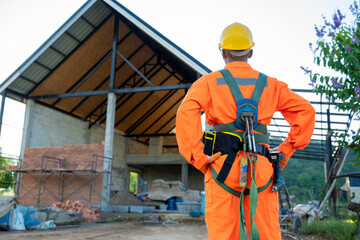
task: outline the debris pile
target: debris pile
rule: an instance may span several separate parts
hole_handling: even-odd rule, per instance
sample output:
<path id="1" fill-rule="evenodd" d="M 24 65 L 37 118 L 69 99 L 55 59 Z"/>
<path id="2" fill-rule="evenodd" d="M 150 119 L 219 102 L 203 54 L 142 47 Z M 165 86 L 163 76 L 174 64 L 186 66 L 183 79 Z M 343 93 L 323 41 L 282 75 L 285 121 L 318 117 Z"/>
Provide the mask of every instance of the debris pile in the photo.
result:
<path id="1" fill-rule="evenodd" d="M 90 209 L 88 208 L 83 204 L 79 201 L 75 201 L 73 204 L 71 200 L 67 200 L 65 204 L 64 204 L 60 202 L 54 203 L 49 207 L 58 209 L 69 210 L 79 212 L 81 212 L 82 216 L 82 221 L 89 222 L 95 222 L 99 216 L 99 210 L 95 209 Z"/>

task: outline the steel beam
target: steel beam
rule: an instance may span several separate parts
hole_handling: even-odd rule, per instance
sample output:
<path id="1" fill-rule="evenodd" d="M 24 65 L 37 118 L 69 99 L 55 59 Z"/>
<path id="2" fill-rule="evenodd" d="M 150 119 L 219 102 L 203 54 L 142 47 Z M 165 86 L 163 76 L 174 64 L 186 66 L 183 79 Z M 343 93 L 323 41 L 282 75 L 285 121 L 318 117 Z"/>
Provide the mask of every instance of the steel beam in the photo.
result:
<path id="1" fill-rule="evenodd" d="M 144 79 L 150 86 L 154 86 L 154 84 L 149 81 L 134 65 L 125 57 L 118 51 L 115 52 L 130 66 L 130 67 Z"/>

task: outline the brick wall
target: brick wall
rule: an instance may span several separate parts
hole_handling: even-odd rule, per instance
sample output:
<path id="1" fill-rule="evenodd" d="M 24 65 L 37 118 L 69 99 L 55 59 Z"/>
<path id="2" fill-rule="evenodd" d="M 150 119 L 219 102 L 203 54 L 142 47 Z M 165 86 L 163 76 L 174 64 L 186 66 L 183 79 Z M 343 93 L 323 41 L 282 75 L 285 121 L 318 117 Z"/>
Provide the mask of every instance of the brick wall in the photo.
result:
<path id="1" fill-rule="evenodd" d="M 25 149 L 23 169 L 39 169 L 36 171 L 31 171 L 22 174 L 20 189 L 20 200 L 21 204 L 26 206 L 37 205 L 40 196 L 39 206 L 49 206 L 53 203 L 59 201 L 74 200 L 79 200 L 84 204 L 88 204 L 90 199 L 90 191 L 91 175 L 90 171 L 85 171 L 91 169 L 93 155 L 103 155 L 104 149 L 104 144 L 87 144 L 83 145 L 67 145 L 63 147 L 29 148 Z M 91 205 L 100 204 L 101 200 L 102 178 L 102 174 L 92 174 L 93 182 L 91 195 Z M 97 171 L 102 171 L 103 164 L 103 160 L 100 156 L 95 162 Z M 39 189 L 40 171 L 42 161 L 43 159 L 43 169 L 48 169 L 49 171 L 42 171 L 42 183 Z M 61 159 L 65 159 L 65 166 Z"/>

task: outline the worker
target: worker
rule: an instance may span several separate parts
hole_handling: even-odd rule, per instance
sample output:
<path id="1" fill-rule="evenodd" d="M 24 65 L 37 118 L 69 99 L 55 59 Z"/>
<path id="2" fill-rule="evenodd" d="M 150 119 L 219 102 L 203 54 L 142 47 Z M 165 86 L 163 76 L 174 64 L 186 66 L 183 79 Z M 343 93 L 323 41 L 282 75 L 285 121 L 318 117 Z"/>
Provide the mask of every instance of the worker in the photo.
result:
<path id="1" fill-rule="evenodd" d="M 246 225 L 246 233 L 250 239 L 272 240 L 281 239 L 281 234 L 278 216 L 278 193 L 271 190 L 272 180 L 274 170 L 269 157 L 270 153 L 266 127 L 270 122 L 274 113 L 279 111 L 291 126 L 287 137 L 280 145 L 275 147 L 283 156 L 280 162 L 282 170 L 294 152 L 307 146 L 313 133 L 315 120 L 315 112 L 309 101 L 290 90 L 286 83 L 265 75 L 255 70 L 248 64 L 248 59 L 252 58 L 254 44 L 251 32 L 247 26 L 235 22 L 225 28 L 221 35 L 219 46 L 225 65 L 224 69 L 204 75 L 193 83 L 182 102 L 177 112 L 176 123 L 176 134 L 180 154 L 196 168 L 205 174 L 205 220 L 208 231 L 208 239 L 221 240 L 245 239 L 242 217 Z M 202 133 L 201 110 L 205 111 L 207 124 L 213 127 L 215 131 Z M 240 178 L 244 172 L 247 176 L 245 186 L 242 186 L 244 179 Z"/>

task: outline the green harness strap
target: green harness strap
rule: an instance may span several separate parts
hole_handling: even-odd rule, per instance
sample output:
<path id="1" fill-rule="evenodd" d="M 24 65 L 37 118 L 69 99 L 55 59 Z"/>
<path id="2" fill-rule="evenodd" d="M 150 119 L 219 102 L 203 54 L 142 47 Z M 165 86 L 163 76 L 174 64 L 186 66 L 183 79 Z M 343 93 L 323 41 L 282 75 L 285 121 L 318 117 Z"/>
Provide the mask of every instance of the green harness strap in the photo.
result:
<path id="1" fill-rule="evenodd" d="M 233 189 L 228 186 L 224 183 L 219 182 L 217 179 L 218 174 L 216 172 L 211 163 L 210 165 L 213 178 L 218 185 L 231 194 L 235 196 L 240 198 L 239 201 L 239 212 L 240 220 L 239 239 L 242 240 L 247 239 L 247 237 L 245 233 L 245 222 L 243 214 L 244 210 L 243 207 L 243 203 L 244 195 L 250 195 L 250 219 L 252 219 L 253 221 L 255 215 L 257 203 L 257 194 L 263 191 L 269 187 L 272 181 L 271 177 L 268 182 L 263 187 L 257 188 L 255 183 L 252 179 L 251 187 L 250 190 L 246 188 L 244 192 L 240 192 Z M 254 220 L 251 224 L 251 228 L 250 237 L 251 240 L 260 239 L 257 227 L 255 223 L 255 221 Z"/>
<path id="2" fill-rule="evenodd" d="M 218 71 L 223 75 L 223 76 L 230 89 L 231 92 L 236 102 L 239 102 L 242 98 L 243 100 L 243 96 L 235 80 L 228 69 L 223 69 Z M 251 99 L 258 103 L 261 97 L 262 93 L 267 81 L 267 76 L 259 71 L 259 76 L 255 86 L 255 88 L 252 94 Z M 213 131 L 227 131 L 229 132 L 234 131 L 239 129 L 236 125 L 236 121 L 225 124 L 216 124 L 210 128 Z M 268 134 L 266 125 L 257 122 L 257 126 L 253 129 L 265 135 L 267 135 Z M 249 106 L 251 107 L 255 110 L 257 110 L 256 106 L 255 106 L 250 103 Z"/>
<path id="3" fill-rule="evenodd" d="M 216 183 L 222 187 L 225 190 L 233 195 L 237 197 L 240 197 L 242 193 L 242 192 L 237 191 L 231 188 L 224 183 L 219 182 L 216 178 L 217 178 L 218 175 L 212 165 L 213 164 L 210 164 L 212 175 Z M 270 178 L 268 182 L 263 187 L 257 188 L 258 193 L 262 192 L 263 191 L 270 186 L 271 182 L 272 182 L 272 178 Z M 247 187 L 243 193 L 245 195 L 249 195 L 250 193 L 250 189 L 247 189 Z"/>
<path id="4" fill-rule="evenodd" d="M 250 167 L 251 178 L 250 197 L 250 226 L 251 224 L 250 240 L 259 240 L 259 234 L 258 229 L 254 220 L 255 215 L 257 206 L 258 195 L 258 191 L 256 183 L 256 166 L 257 158 L 256 154 L 250 153 L 248 158 Z M 228 85 L 235 100 L 237 104 L 243 99 L 241 92 L 235 80 L 228 69 L 223 69 L 219 71 L 223 76 Z M 259 72 L 259 77 L 256 83 L 256 85 L 251 97 L 251 99 L 257 103 L 259 102 L 261 96 L 266 83 L 267 76 Z M 239 235 L 239 239 L 246 239 L 245 231 L 244 226 L 243 205 L 243 199 L 244 193 L 241 193 L 240 196 L 239 206 L 240 224 Z M 253 129 L 263 133 L 265 132 L 264 136 L 267 136 L 267 130 L 265 131 L 263 126 L 259 126 L 260 131 L 255 128 Z M 257 112 L 257 107 L 250 102 L 248 106 Z M 236 107 L 241 109 L 245 106 L 241 106 L 241 105 Z M 223 124 L 218 124 L 219 127 Z M 254 169 L 252 168 L 254 163 Z M 234 124 L 231 123 L 230 126 Z M 271 183 L 271 178 L 269 183 Z"/>

